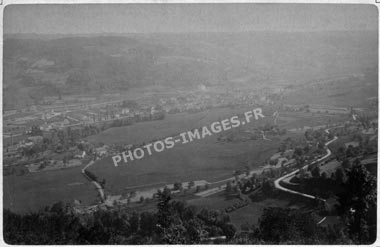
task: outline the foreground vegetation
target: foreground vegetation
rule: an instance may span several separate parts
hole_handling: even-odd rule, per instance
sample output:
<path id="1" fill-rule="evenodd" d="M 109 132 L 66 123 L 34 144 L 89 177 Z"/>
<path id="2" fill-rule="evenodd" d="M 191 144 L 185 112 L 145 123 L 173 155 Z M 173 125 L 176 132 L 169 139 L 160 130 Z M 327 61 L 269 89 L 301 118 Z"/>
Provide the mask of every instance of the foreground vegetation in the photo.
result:
<path id="1" fill-rule="evenodd" d="M 376 202 L 376 179 L 361 165 L 354 165 L 347 174 L 347 179 L 343 185 L 346 190 L 338 195 L 339 202 L 336 206 L 340 219 L 337 224 L 318 225 L 318 214 L 322 210 L 317 207 L 312 211 L 274 207 L 266 207 L 257 225 L 248 224 L 241 227 L 240 231 L 232 224 L 228 215 L 223 212 L 189 206 L 180 201 L 172 200 L 169 190 L 157 191 L 157 209 L 153 212 L 148 211 L 139 213 L 126 211 L 127 209 L 119 207 L 109 210 L 100 210 L 87 214 L 77 214 L 72 206 L 61 203 L 57 203 L 40 211 L 23 215 L 16 214 L 8 210 L 4 210 L 4 240 L 10 244 L 188 244 L 211 243 L 252 244 L 368 244 L 374 242 L 376 235 Z"/>

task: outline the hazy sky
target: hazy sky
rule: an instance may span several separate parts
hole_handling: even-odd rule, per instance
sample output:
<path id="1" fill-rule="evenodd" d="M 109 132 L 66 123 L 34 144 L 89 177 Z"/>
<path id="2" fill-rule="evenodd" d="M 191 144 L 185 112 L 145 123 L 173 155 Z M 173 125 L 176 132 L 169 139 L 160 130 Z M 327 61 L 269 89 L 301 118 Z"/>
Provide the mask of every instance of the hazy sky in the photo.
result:
<path id="1" fill-rule="evenodd" d="M 377 8 L 371 5 L 327 4 L 254 4 L 246 3 L 240 4 L 233 4 L 116 4 L 58 5 L 8 5 L 4 11 L 4 33 L 42 33 L 46 34 L 59 33 L 69 34 L 78 33 L 135 33 L 168 32 L 241 31 L 266 30 L 292 31 L 355 30 L 377 30 Z"/>

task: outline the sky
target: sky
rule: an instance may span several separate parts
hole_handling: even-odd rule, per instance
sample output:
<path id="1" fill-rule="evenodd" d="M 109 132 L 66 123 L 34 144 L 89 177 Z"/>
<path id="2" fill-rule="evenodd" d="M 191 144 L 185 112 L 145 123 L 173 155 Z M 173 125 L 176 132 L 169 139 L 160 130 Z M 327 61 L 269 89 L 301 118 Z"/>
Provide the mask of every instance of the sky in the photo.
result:
<path id="1" fill-rule="evenodd" d="M 277 31 L 340 31 L 363 30 L 378 30 L 378 10 L 374 5 L 352 4 L 256 4 L 252 3 L 202 4 L 104 4 L 22 5 L 8 5 L 4 11 L 4 33 L 66 34 L 117 33 L 143 33 L 166 32 L 223 32 L 246 31 L 260 31 L 264 30 Z"/>

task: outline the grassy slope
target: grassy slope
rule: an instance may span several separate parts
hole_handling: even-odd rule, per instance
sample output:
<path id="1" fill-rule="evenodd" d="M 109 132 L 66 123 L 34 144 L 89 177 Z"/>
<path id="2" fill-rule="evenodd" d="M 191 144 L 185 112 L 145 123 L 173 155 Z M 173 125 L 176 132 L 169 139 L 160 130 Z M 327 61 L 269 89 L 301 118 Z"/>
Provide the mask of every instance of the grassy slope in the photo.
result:
<path id="1" fill-rule="evenodd" d="M 92 184 L 83 177 L 80 170 L 82 167 L 69 168 L 69 169 L 36 173 L 29 174 L 22 176 L 7 176 L 3 177 L 3 198 L 4 208 L 8 208 L 14 211 L 20 211 L 37 210 L 44 206 L 49 205 L 57 201 L 71 202 L 75 199 L 80 199 L 84 203 L 88 204 L 93 203 L 96 199 L 97 193 Z M 68 185 L 72 183 L 84 183 L 79 185 Z"/>

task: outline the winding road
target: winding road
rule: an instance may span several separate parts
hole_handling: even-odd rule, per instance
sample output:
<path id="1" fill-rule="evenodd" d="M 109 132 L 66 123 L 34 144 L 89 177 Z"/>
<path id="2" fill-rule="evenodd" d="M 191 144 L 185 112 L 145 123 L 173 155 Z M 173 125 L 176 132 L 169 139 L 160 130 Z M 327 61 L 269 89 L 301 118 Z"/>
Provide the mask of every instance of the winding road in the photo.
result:
<path id="1" fill-rule="evenodd" d="M 320 198 L 307 194 L 296 191 L 286 188 L 281 185 L 281 181 L 286 180 L 284 179 L 289 179 L 302 169 L 304 169 L 311 165 L 312 165 L 323 160 L 327 158 L 332 154 L 331 150 L 327 148 L 328 145 L 337 140 L 338 138 L 337 136 L 333 136 L 335 137 L 331 140 L 325 143 L 325 146 L 327 149 L 327 154 L 311 163 L 306 165 L 301 168 L 296 170 L 277 179 L 274 183 L 276 188 L 283 191 L 294 194 L 300 195 L 307 198 L 320 200 L 325 202 L 327 200 Z M 329 134 L 329 130 L 335 128 L 342 127 L 340 126 L 336 126 L 338 127 L 333 127 L 325 130 L 326 133 Z"/>

